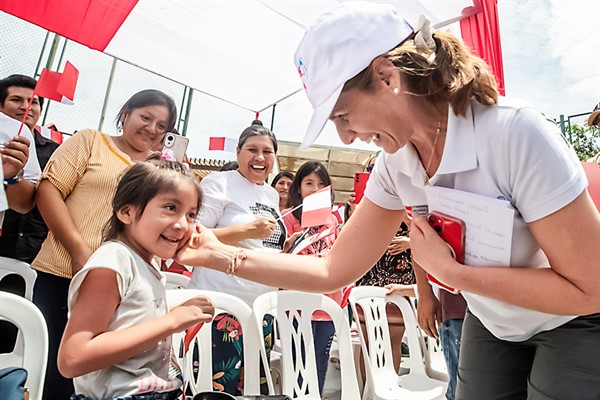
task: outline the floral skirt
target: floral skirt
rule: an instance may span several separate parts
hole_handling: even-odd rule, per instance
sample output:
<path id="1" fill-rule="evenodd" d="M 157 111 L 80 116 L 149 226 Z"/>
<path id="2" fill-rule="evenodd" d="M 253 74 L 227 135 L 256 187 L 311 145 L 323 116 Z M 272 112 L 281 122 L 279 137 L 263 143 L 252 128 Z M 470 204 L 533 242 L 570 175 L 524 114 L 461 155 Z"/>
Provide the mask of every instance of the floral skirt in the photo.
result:
<path id="1" fill-rule="evenodd" d="M 240 371 L 243 364 L 243 333 L 239 322 L 232 314 L 220 314 L 214 318 L 212 325 L 213 332 L 212 333 L 213 341 L 212 345 L 213 373 L 213 389 L 217 391 L 222 391 L 234 395 L 241 393 L 243 384 L 240 380 Z M 267 354 L 267 359 L 269 359 L 272 346 L 273 322 L 273 317 L 267 314 L 263 321 L 263 331 L 264 343 Z M 268 394 L 265 372 L 261 362 L 260 383 L 261 381 L 261 393 Z"/>

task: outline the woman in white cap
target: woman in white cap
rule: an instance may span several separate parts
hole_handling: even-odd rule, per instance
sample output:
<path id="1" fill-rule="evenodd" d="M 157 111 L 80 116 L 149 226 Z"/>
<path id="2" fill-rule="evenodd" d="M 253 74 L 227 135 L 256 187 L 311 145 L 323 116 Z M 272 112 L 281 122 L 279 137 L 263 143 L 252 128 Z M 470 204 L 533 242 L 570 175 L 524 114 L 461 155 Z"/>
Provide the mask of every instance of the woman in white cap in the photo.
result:
<path id="1" fill-rule="evenodd" d="M 458 39 L 447 33 L 434 32 L 425 20 L 414 29 L 389 5 L 344 2 L 318 18 L 304 36 L 294 59 L 315 112 L 303 142 L 306 146 L 316 138 L 328 119 L 334 122 L 342 142 L 349 144 L 357 139 L 374 142 L 384 150 L 373 171 L 363 200 L 325 258 L 307 258 L 254 252 L 220 244 L 208 230 L 202 228 L 178 257 L 186 264 L 206 266 L 277 287 L 328 293 L 360 278 L 385 250 L 407 210 L 415 211 L 410 236 L 417 278 L 423 280 L 425 270 L 445 283 L 461 290 L 470 307 L 464 322 L 458 377 L 457 399 L 600 399 L 600 245 L 600 216 L 586 191 L 587 181 L 577 158 L 565 143 L 556 127 L 529 105 L 499 97 L 494 79 L 482 60 L 471 55 Z M 514 211 L 509 265 L 472 267 L 457 262 L 441 238 L 416 211 L 427 205 L 426 187 L 446 187 L 506 201 Z M 425 329 L 436 329 L 433 319 Z"/>

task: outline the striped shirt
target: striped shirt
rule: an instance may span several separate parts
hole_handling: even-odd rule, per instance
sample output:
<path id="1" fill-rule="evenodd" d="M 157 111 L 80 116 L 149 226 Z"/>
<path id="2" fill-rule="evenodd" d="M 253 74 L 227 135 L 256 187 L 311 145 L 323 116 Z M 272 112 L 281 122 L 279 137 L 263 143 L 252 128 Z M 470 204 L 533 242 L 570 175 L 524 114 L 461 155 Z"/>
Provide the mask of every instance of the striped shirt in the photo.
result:
<path id="1" fill-rule="evenodd" d="M 94 252 L 100 245 L 102 240 L 102 231 L 112 212 L 111 202 L 121 173 L 132 163 L 131 157 L 117 148 L 110 136 L 90 129 L 80 131 L 60 146 L 53 154 L 42 174 L 40 181 L 46 179 L 60 191 L 76 228 L 86 245 Z M 51 231 L 49 233 L 38 255 L 31 265 L 33 269 L 65 278 L 72 278 L 71 257 Z"/>

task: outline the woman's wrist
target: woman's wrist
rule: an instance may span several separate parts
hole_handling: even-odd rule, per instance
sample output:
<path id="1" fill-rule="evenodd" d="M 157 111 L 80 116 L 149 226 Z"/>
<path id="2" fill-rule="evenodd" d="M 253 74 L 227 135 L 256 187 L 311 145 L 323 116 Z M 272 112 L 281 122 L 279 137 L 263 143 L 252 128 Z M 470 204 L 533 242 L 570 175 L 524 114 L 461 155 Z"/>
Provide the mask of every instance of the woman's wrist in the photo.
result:
<path id="1" fill-rule="evenodd" d="M 208 267 L 222 272 L 226 272 L 231 262 L 239 248 L 232 246 L 219 243 L 210 251 L 211 256 Z"/>

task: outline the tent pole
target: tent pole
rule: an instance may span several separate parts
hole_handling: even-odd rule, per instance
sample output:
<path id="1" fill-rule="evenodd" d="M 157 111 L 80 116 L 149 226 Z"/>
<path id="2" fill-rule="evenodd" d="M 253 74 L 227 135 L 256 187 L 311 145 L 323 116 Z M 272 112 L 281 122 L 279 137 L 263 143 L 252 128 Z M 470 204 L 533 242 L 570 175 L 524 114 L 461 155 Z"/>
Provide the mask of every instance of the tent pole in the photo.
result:
<path id="1" fill-rule="evenodd" d="M 190 115 L 193 97 L 193 88 L 189 87 L 186 86 L 186 88 L 184 92 L 184 99 L 185 97 L 185 91 L 187 91 L 187 102 L 185 110 L 185 115 L 183 119 L 180 119 L 180 121 L 183 120 L 183 125 L 181 130 L 180 133 L 182 136 L 186 136 L 189 119 L 189 115 Z M 183 105 L 182 103 L 182 107 L 183 109 Z"/>
<path id="2" fill-rule="evenodd" d="M 98 131 L 102 131 L 105 118 L 109 99 L 115 73 L 117 64 L 117 59 L 113 57 L 113 60 L 105 93 L 105 95 L 99 121 Z"/>
<path id="3" fill-rule="evenodd" d="M 277 103 L 275 103 L 274 105 L 273 103 L 272 110 L 272 114 L 271 127 L 271 131 L 273 131 L 274 126 L 275 110 Z"/>

